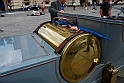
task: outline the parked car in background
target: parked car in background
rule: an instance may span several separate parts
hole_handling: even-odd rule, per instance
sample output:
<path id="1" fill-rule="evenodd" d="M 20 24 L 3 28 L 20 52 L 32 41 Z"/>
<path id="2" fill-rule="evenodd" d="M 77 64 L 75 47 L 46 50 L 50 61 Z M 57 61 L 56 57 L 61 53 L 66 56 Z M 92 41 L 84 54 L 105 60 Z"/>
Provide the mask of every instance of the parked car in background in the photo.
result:
<path id="1" fill-rule="evenodd" d="M 33 4 L 25 8 L 28 10 L 32 10 L 37 9 L 37 10 L 41 9 L 40 4 Z"/>

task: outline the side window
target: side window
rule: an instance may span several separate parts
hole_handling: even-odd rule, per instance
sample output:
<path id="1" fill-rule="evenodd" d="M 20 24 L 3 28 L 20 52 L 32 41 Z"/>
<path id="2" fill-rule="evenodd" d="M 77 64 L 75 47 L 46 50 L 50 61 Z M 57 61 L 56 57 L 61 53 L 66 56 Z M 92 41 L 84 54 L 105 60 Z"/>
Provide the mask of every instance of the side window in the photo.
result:
<path id="1" fill-rule="evenodd" d="M 25 3 L 25 5 L 29 5 L 29 3 Z"/>
<path id="2" fill-rule="evenodd" d="M 10 0 L 7 1 L 10 3 Z"/>
<path id="3" fill-rule="evenodd" d="M 45 4 L 49 4 L 50 1 L 45 1 Z"/>

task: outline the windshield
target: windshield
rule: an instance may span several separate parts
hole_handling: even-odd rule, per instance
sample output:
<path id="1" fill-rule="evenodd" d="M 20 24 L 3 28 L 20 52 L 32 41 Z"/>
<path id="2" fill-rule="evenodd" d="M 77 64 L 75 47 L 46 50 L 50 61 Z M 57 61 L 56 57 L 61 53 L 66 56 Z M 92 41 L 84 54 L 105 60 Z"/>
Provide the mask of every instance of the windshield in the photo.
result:
<path id="1" fill-rule="evenodd" d="M 36 40 L 31 36 L 33 35 L 28 34 L 30 35 L 21 36 L 9 37 L 5 38 L 1 38 L 0 41 L 1 42 L 0 45 L 0 58 L 1 56 L 0 60 L 0 64 L 1 62 L 0 67 L 1 67 L 14 64 L 19 63 L 23 61 L 24 61 L 40 57 L 48 55 L 47 51 L 38 44 Z M 40 40 L 38 41 L 42 42 L 44 41 Z"/>

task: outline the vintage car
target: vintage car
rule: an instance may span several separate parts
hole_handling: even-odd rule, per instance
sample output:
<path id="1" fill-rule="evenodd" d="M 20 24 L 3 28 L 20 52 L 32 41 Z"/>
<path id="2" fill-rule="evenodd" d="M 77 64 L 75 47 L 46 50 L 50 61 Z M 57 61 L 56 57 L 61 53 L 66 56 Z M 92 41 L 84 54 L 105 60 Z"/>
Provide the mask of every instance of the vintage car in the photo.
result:
<path id="1" fill-rule="evenodd" d="M 33 33 L 29 34 L 9 37 L 1 38 L 0 41 L 0 57 L 1 55 L 0 62 L 0 83 L 115 83 L 116 81 L 117 75 L 123 71 L 124 71 L 124 21 L 120 20 L 117 20 L 105 19 L 97 17 L 81 15 L 71 14 L 59 14 L 59 22 L 65 18 L 69 21 L 67 22 L 73 21 L 73 22 L 76 26 L 80 26 L 84 30 L 80 31 L 72 31 L 68 28 L 66 27 L 62 28 L 62 26 L 58 24 L 57 26 L 53 21 L 48 21 L 40 24 Z"/>

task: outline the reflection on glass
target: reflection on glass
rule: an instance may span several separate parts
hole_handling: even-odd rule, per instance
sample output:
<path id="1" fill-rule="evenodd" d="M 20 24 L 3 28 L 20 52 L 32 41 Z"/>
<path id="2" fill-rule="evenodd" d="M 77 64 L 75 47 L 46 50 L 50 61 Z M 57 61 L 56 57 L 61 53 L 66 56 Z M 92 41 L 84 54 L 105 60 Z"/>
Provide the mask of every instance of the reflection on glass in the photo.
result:
<path id="1" fill-rule="evenodd" d="M 1 40 L 4 44 L 5 45 L 1 44 L 0 49 L 1 53 L 0 51 L 0 58 L 1 56 L 0 60 L 0 64 L 1 62 L 0 67 L 1 67 L 9 64 L 18 62 L 22 61 L 22 57 L 19 56 L 21 56 L 21 52 L 20 49 L 16 49 L 16 51 L 13 45 L 13 41 L 14 43 L 13 38 L 9 37 L 7 38 L 2 38 L 2 40 Z"/>
<path id="2" fill-rule="evenodd" d="M 13 65 L 17 63 L 19 63 L 23 61 L 28 60 L 39 57 L 40 56 L 44 56 L 49 54 L 46 54 L 46 51 L 41 48 L 41 46 L 36 43 L 36 42 L 30 34 L 27 35 L 22 36 L 18 36 L 10 37 L 0 39 L 0 58 L 1 56 L 0 60 L 0 64 L 1 62 L 0 67 L 1 67 L 9 65 Z"/>
<path id="3" fill-rule="evenodd" d="M 63 52 L 62 53 L 62 57 L 60 63 L 60 70 L 63 78 L 68 81 L 71 82 L 75 82 L 79 81 L 83 79 L 87 76 L 88 76 L 90 72 L 94 69 L 98 62 L 100 57 L 101 50 L 99 42 L 97 38 L 92 35 L 88 34 L 83 34 L 79 35 L 71 40 L 65 47 Z"/>

